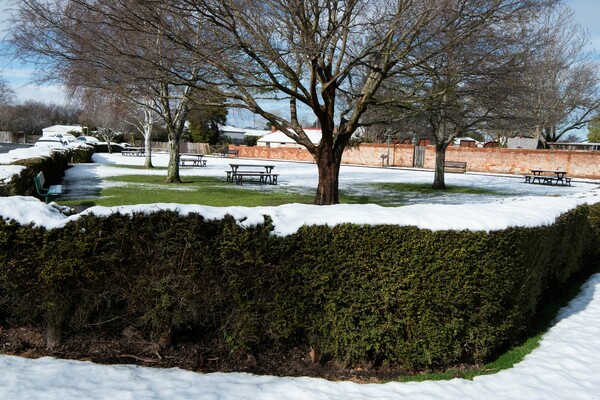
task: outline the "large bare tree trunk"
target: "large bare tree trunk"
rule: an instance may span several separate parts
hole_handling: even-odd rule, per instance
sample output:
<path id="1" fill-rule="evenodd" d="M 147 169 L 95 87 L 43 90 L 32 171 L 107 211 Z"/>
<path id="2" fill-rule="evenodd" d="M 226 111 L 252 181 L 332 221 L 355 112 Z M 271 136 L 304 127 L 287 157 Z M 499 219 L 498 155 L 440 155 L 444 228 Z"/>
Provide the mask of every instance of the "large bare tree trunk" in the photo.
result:
<path id="1" fill-rule="evenodd" d="M 314 155 L 318 169 L 318 184 L 314 203 L 317 205 L 330 205 L 339 203 L 339 175 L 343 150 L 344 146 L 337 142 L 335 145 L 324 143 L 317 147 Z M 324 135 L 322 140 L 326 140 Z"/>
<path id="2" fill-rule="evenodd" d="M 444 166 L 445 162 L 445 158 L 446 144 L 441 146 L 436 146 L 436 158 L 434 180 L 433 185 L 433 189 L 446 189 L 445 180 L 445 170 Z"/>

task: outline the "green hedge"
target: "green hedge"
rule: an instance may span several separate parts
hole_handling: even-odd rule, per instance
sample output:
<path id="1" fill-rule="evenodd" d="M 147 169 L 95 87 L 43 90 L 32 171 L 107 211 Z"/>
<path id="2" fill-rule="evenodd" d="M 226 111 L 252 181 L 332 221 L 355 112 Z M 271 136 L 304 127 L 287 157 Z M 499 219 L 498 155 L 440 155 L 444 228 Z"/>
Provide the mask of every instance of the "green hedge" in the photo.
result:
<path id="1" fill-rule="evenodd" d="M 288 349 L 295 346 L 311 346 L 326 358 L 348 363 L 358 362 L 385 363 L 412 369 L 441 368 L 462 363 L 482 363 L 519 339 L 533 319 L 543 291 L 550 287 L 559 291 L 564 281 L 598 256 L 600 206 L 582 206 L 562 216 L 553 226 L 534 228 L 513 228 L 496 232 L 444 231 L 433 232 L 412 227 L 343 225 L 304 227 L 288 237 L 273 236 L 271 221 L 252 228 L 241 228 L 230 216 L 221 221 L 207 221 L 195 213 L 185 217 L 169 212 L 101 217 L 85 216 L 60 229 L 49 231 L 8 222 L 0 222 L 0 246 L 11 251 L 0 252 L 0 325 L 34 324 L 59 328 L 67 334 L 100 328 L 115 337 L 128 328 L 163 346 L 186 340 L 204 341 L 225 355 L 239 350 L 258 353 L 266 349 Z"/>
<path id="2" fill-rule="evenodd" d="M 50 156 L 40 157 L 34 157 L 15 161 L 13 164 L 27 167 L 23 172 L 17 175 L 13 176 L 8 184 L 0 186 L 0 196 L 23 195 L 36 195 L 36 192 L 33 179 L 36 174 L 43 170 L 46 182 L 53 184 L 58 183 L 68 167 L 70 163 L 86 163 L 90 162 L 94 153 L 94 148 L 90 146 L 80 146 L 82 147 L 71 148 L 53 152 Z"/>

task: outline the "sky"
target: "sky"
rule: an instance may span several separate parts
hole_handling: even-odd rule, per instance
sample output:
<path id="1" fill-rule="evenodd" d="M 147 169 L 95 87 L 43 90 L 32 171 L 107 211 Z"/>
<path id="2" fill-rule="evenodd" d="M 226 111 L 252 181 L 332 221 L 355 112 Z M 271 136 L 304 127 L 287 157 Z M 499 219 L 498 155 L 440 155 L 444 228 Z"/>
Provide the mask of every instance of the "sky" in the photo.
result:
<path id="1" fill-rule="evenodd" d="M 42 101 L 48 103 L 63 103 L 67 100 L 61 86 L 54 84 L 43 86 L 37 86 L 32 82 L 35 75 L 32 67 L 9 57 L 0 56 L 0 77 L 4 78 L 16 92 L 19 101 L 31 100 Z M 600 0 L 565 0 L 565 4 L 573 9 L 576 22 L 590 33 L 590 43 L 589 50 L 600 56 L 600 24 L 598 20 L 600 16 Z M 228 124 L 245 128 L 263 128 L 265 122 L 262 118 L 243 111 L 231 111 L 228 120 Z M 8 16 L 7 8 L 19 0 L 0 0 L 0 37 L 4 37 L 11 27 L 6 20 Z M 271 103 L 270 111 L 279 109 L 281 113 L 287 112 L 287 105 Z M 306 119 L 312 119 L 309 115 Z"/>
<path id="2" fill-rule="evenodd" d="M 589 279 L 578 296 L 560 311 L 549 331 L 545 333 L 539 346 L 514 367 L 492 375 L 477 377 L 471 381 L 462 379 L 405 383 L 359 384 L 347 381 L 333 382 L 321 379 L 260 376 L 244 373 L 197 373 L 176 369 L 146 368 L 128 365 L 99 365 L 88 362 L 60 360 L 48 357 L 35 360 L 0 354 L 0 399 L 23 400 L 94 400 L 98 399 L 175 400 L 194 399 L 209 400 L 257 399 L 322 400 L 334 399 L 355 400 L 370 399 L 437 400 L 451 399 L 522 400 L 552 399 L 557 400 L 600 400 L 600 273 Z M 272 216 L 276 235 L 291 234 L 303 224 L 334 224 L 345 223 L 413 225 L 430 229 L 498 230 L 511 226 L 541 226 L 553 223 L 559 215 L 582 203 L 600 203 L 600 181 L 585 183 L 574 181 L 572 187 L 552 187 L 524 184 L 521 177 L 468 174 L 448 174 L 448 183 L 466 185 L 511 192 L 514 196 L 456 204 L 417 204 L 398 208 L 369 205 L 340 205 L 330 206 L 290 205 L 275 207 L 205 207 L 197 205 L 153 204 L 122 207 L 92 207 L 83 212 L 100 215 L 138 211 L 149 213 L 164 209 L 176 210 L 183 214 L 196 211 L 208 219 L 219 218 L 227 212 L 245 226 L 262 222 L 264 213 Z M 141 157 L 124 157 L 119 154 L 94 154 L 94 164 L 77 164 L 68 169 L 63 184 L 66 192 L 77 190 L 93 181 L 100 185 L 104 177 L 126 174 L 165 174 L 164 170 L 123 169 L 124 164 L 138 166 L 144 161 Z M 53 204 L 48 205 L 31 196 L 0 197 L 0 218 L 10 218 L 23 225 L 31 223 L 51 229 L 58 229 L 79 216 L 66 216 Z M 429 171 L 343 166 L 340 184 L 349 189 L 361 181 L 431 182 L 434 173 Z M 255 186 L 255 190 L 277 190 L 298 186 L 313 186 L 316 173 L 314 163 L 273 162 L 281 178 L 278 186 Z M 49 155 L 49 149 L 31 148 L 0 154 L 0 180 L 4 180 L 19 172 L 18 160 L 36 155 Z M 223 177 L 229 158 L 207 157 L 207 168 L 182 168 L 182 174 Z M 153 153 L 153 165 L 164 166 L 168 161 L 168 154 Z"/>

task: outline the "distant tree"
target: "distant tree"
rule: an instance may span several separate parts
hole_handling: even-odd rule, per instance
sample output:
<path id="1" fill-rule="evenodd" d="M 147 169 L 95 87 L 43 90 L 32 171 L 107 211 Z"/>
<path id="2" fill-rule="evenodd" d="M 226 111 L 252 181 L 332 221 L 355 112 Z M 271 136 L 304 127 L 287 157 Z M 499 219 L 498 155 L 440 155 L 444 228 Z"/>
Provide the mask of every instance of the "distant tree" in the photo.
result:
<path id="1" fill-rule="evenodd" d="M 10 121 L 11 115 L 11 106 L 14 101 L 15 97 L 15 93 L 14 91 L 3 78 L 0 77 L 0 131 L 9 131 L 8 125 Z"/>
<path id="2" fill-rule="evenodd" d="M 566 6 L 541 13 L 537 21 L 536 40 L 533 44 L 529 62 L 530 68 L 515 82 L 514 89 L 515 96 L 513 106 L 516 115 L 513 121 L 518 124 L 520 132 L 527 130 L 547 143 L 558 141 L 569 132 L 584 127 L 600 108 L 600 86 L 599 65 L 584 49 L 589 42 L 589 35 L 578 25 L 574 24 L 573 11 Z"/>
<path id="3" fill-rule="evenodd" d="M 205 99 L 199 98 L 201 94 L 196 94 L 192 96 L 187 117 L 190 127 L 191 135 L 194 142 L 207 143 L 214 145 L 218 143 L 220 139 L 220 126 L 225 125 L 227 120 L 228 111 L 225 105 L 224 99 L 218 100 L 211 100 L 207 103 L 220 104 L 222 105 L 207 105 Z"/>
<path id="4" fill-rule="evenodd" d="M 0 77 L 0 106 L 9 105 L 13 103 L 16 95 L 14 91 L 8 84 L 4 78 Z"/>
<path id="5" fill-rule="evenodd" d="M 79 108 L 65 105 L 48 104 L 35 101 L 29 100 L 22 103 L 5 106 L 4 111 L 7 118 L 4 124 L 4 129 L 11 132 L 22 132 L 28 134 L 41 135 L 43 128 L 53 125 L 73 125 L 78 123 Z"/>
<path id="6" fill-rule="evenodd" d="M 588 124 L 588 134 L 587 138 L 588 142 L 593 143 L 600 143 L 600 114 L 596 114 L 591 120 Z"/>
<path id="7" fill-rule="evenodd" d="M 109 93 L 98 90 L 94 91 L 90 90 L 86 90 L 82 99 L 82 103 L 84 107 L 81 117 L 97 129 L 99 135 L 107 144 L 109 153 L 113 152 L 111 144 L 119 137 L 122 136 L 128 125 L 126 121 L 129 114 L 129 105 L 121 99 Z"/>

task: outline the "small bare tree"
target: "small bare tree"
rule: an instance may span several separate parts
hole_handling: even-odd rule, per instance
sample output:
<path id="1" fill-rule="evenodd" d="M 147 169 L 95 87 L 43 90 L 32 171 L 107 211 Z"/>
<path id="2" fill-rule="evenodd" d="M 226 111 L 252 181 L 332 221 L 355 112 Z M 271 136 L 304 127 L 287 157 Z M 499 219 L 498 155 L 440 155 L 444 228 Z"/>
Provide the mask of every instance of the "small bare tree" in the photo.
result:
<path id="1" fill-rule="evenodd" d="M 145 157 L 145 161 L 144 166 L 147 168 L 153 168 L 152 159 L 152 152 L 151 139 L 153 128 L 158 121 L 159 117 L 155 110 L 156 108 L 153 97 L 147 97 L 142 99 L 143 105 L 136 104 L 131 111 L 126 121 L 131 125 L 141 134 L 144 139 Z"/>

